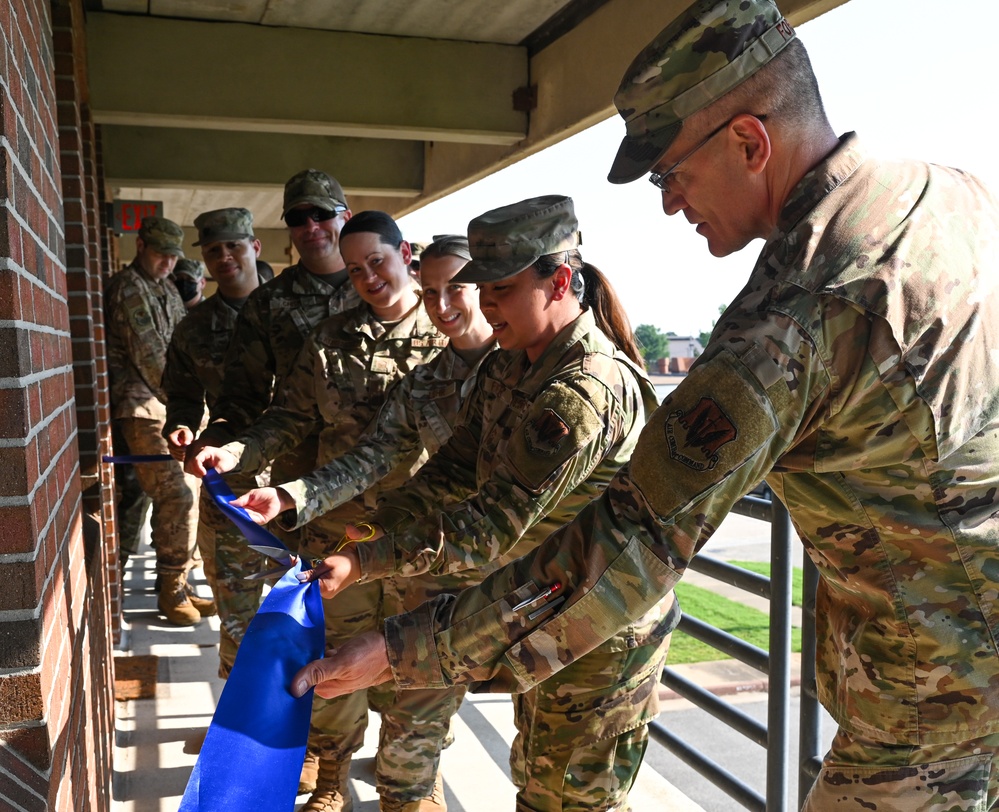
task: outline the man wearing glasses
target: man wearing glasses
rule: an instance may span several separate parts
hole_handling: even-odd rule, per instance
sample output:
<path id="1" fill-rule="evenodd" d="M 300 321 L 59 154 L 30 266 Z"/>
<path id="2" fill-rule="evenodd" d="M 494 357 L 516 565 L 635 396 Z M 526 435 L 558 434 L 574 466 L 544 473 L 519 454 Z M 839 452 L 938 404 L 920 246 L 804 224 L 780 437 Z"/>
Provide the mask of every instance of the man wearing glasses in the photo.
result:
<path id="1" fill-rule="evenodd" d="M 223 390 L 211 411 L 211 424 L 189 451 L 189 458 L 205 445 L 221 445 L 237 436 L 255 421 L 271 403 L 271 394 L 281 386 L 309 332 L 324 319 L 361 302 L 349 280 L 339 250 L 339 231 L 351 215 L 338 180 L 319 170 L 307 169 L 295 175 L 285 184 L 283 214 L 293 244 L 301 260 L 252 293 L 239 315 L 226 358 Z M 274 475 L 282 481 L 309 473 L 315 468 L 318 438 L 311 438 L 273 463 Z"/>
<path id="2" fill-rule="evenodd" d="M 716 257 L 731 254 L 758 237 L 766 241 L 745 285 L 719 321 L 699 361 L 647 422 L 632 457 L 601 496 L 532 553 L 455 598 L 436 598 L 415 612 L 386 619 L 383 635 L 364 635 L 338 648 L 336 659 L 312 662 L 292 682 L 296 695 L 314 683 L 320 696 L 332 696 L 390 678 L 412 688 L 475 682 L 477 689 L 523 691 L 583 655 L 662 598 L 740 497 L 764 478 L 785 505 L 820 575 L 816 613 L 818 694 L 839 728 L 803 808 L 809 812 L 999 809 L 999 238 L 999 204 L 979 180 L 961 171 L 914 161 L 885 161 L 871 156 L 855 133 L 836 136 L 827 119 L 806 52 L 772 0 L 698 0 L 633 61 L 614 99 L 627 129 L 608 179 L 620 184 L 653 174 L 666 215 L 683 214 Z M 352 546 L 325 561 L 324 591 L 377 574 L 380 561 L 407 554 L 382 542 Z M 519 594 L 558 581 L 565 603 L 537 623 L 516 611 Z"/>

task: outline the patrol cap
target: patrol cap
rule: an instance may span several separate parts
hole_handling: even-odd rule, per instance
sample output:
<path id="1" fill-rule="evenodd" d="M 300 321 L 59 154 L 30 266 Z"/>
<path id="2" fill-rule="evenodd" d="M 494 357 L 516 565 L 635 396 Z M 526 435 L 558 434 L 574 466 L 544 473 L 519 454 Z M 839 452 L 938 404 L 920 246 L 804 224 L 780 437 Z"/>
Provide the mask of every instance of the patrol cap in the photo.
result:
<path id="1" fill-rule="evenodd" d="M 196 281 L 203 279 L 205 275 L 205 270 L 203 264 L 196 260 L 188 258 L 180 258 L 177 262 L 174 268 L 173 273 L 174 277 L 186 276 Z"/>
<path id="2" fill-rule="evenodd" d="M 468 239 L 466 235 L 444 234 L 439 234 L 432 237 L 432 242 L 427 245 L 424 252 L 428 257 L 434 255 L 453 255 L 468 261 L 472 259 L 469 249 Z"/>
<path id="3" fill-rule="evenodd" d="M 566 196 L 552 195 L 533 198 L 489 211 L 471 220 L 468 226 L 468 237 L 471 260 L 453 279 L 460 283 L 495 282 L 514 275 L 531 266 L 542 256 L 576 248 L 580 243 L 578 228 L 572 199 Z"/>
<path id="4" fill-rule="evenodd" d="M 764 66 L 795 38 L 795 32 L 772 0 L 697 0 L 655 38 L 635 59 L 624 75 L 614 99 L 615 104 L 626 125 L 626 133 L 608 176 L 611 183 L 627 183 L 644 175 L 660 160 L 680 131 L 684 120 L 719 99 Z"/>
<path id="5" fill-rule="evenodd" d="M 143 242 L 145 246 L 160 253 L 183 257 L 183 230 L 178 224 L 165 218 L 157 216 L 146 216 L 141 221 L 138 236 Z"/>
<path id="6" fill-rule="evenodd" d="M 194 225 L 198 232 L 198 240 L 192 245 L 199 246 L 217 242 L 239 239 L 255 239 L 252 213 L 245 208 L 231 207 L 205 212 L 197 216 L 194 221 Z"/>
<path id="7" fill-rule="evenodd" d="M 324 172 L 313 169 L 307 169 L 300 172 L 287 181 L 284 191 L 282 219 L 294 207 L 304 204 L 310 204 L 331 211 L 343 211 L 348 208 L 343 190 L 337 180 Z"/>

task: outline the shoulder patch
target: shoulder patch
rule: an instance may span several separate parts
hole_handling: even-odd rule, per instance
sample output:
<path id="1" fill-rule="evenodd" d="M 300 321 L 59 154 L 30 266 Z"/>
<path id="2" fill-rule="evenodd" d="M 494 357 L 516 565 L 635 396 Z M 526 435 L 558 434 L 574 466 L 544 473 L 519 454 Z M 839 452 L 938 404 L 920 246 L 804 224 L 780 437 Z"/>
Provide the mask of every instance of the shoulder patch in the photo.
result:
<path id="1" fill-rule="evenodd" d="M 536 494 L 546 489 L 555 481 L 565 465 L 592 441 L 593 437 L 601 431 L 603 423 L 591 404 L 579 392 L 563 383 L 556 383 L 547 387 L 534 401 L 518 426 L 512 427 L 508 451 L 509 466 L 523 485 Z"/>
<path id="2" fill-rule="evenodd" d="M 787 385 L 780 379 L 767 389 L 753 369 L 729 351 L 723 351 L 696 367 L 650 418 L 633 453 L 630 468 L 633 480 L 661 521 L 668 521 L 704 496 L 711 489 L 762 451 L 778 431 L 778 413 L 787 406 Z"/>
<path id="3" fill-rule="evenodd" d="M 726 413 L 713 398 L 703 397 L 685 413 L 681 408 L 670 412 L 665 423 L 665 433 L 670 457 L 688 467 L 701 471 L 714 468 L 718 461 L 718 452 L 721 447 L 737 438 L 738 430 Z"/>
<path id="4" fill-rule="evenodd" d="M 152 316 L 144 300 L 138 297 L 127 299 L 125 305 L 127 309 L 128 319 L 134 331 L 138 334 L 142 334 L 154 329 L 154 325 Z"/>
<path id="5" fill-rule="evenodd" d="M 551 408 L 545 408 L 541 414 L 528 420 L 524 427 L 525 441 L 529 451 L 547 456 L 553 456 L 558 452 L 562 443 L 569 435 L 569 428 L 563 419 Z"/>

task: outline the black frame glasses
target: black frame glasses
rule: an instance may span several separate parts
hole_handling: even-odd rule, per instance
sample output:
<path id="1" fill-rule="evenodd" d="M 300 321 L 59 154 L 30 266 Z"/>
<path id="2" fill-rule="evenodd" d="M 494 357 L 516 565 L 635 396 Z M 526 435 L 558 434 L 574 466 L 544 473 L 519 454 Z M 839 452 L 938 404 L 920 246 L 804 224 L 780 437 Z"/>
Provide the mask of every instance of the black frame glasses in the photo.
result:
<path id="1" fill-rule="evenodd" d="M 325 222 L 332 219 L 347 209 L 340 207 L 330 210 L 317 206 L 307 208 L 291 209 L 286 213 L 284 218 L 288 227 L 299 227 L 305 225 L 310 220 L 315 223 Z"/>
<path id="2" fill-rule="evenodd" d="M 650 183 L 666 194 L 670 193 L 669 181 L 670 177 L 677 169 L 681 165 L 700 149 L 708 143 L 711 139 L 724 130 L 741 114 L 737 114 L 720 125 L 709 133 L 682 157 L 664 172 L 652 172 L 649 176 Z M 754 117 L 761 121 L 766 120 L 766 115 L 758 115 Z"/>

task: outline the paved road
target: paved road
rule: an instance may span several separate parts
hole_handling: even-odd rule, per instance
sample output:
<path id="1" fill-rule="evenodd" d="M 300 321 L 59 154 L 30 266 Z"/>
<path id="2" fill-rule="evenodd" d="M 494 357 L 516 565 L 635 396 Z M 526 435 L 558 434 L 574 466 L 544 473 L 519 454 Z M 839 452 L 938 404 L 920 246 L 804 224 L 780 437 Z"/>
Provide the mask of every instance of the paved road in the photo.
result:
<path id="1" fill-rule="evenodd" d="M 660 715 L 659 722 L 726 769 L 761 795 L 765 793 L 766 777 L 766 757 L 763 749 L 704 712 L 683 701 L 678 701 Z M 647 752 L 643 768 L 654 770 L 707 812 L 731 812 L 742 808 L 734 800 L 660 745 L 653 741 Z M 739 710 L 761 722 L 766 723 L 767 708 L 766 695 L 754 694 L 734 698 Z M 796 726 L 792 724 L 789 774 L 788 810 L 797 810 L 797 739 Z M 829 717 L 825 717 L 823 728 L 823 749 L 827 748 L 836 727 Z M 797 719 L 799 706 L 798 697 L 794 696 L 791 703 L 791 719 Z"/>

